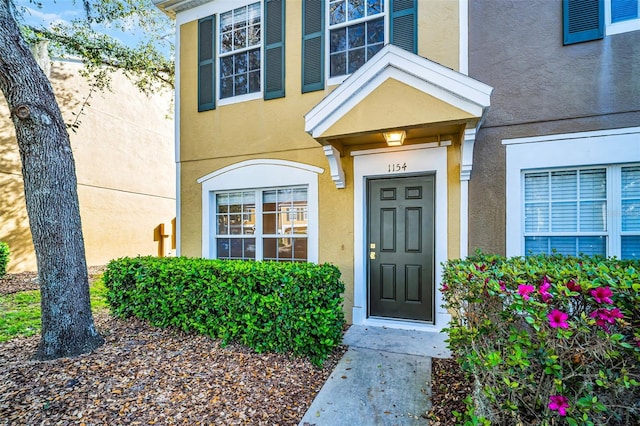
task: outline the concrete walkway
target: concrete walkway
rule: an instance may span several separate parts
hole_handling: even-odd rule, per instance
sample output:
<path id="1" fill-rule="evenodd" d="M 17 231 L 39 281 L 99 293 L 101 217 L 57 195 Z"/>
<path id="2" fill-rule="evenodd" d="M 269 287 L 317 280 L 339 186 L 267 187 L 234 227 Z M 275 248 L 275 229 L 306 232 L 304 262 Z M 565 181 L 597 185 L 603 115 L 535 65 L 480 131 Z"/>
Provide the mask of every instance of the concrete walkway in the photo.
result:
<path id="1" fill-rule="evenodd" d="M 349 348 L 317 396 L 301 421 L 299 426 L 376 426 L 427 425 L 428 421 L 423 416 L 430 408 L 431 357 L 445 358 L 451 356 L 446 346 L 444 334 L 360 326 L 351 326 L 344 337 L 344 342 Z"/>

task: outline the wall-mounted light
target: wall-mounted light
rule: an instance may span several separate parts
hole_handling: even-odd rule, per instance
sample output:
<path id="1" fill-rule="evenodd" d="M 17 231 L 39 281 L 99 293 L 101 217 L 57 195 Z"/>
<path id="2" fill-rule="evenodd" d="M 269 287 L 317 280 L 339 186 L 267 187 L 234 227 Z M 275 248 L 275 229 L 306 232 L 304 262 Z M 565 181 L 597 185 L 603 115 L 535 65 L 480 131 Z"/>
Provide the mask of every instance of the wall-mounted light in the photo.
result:
<path id="1" fill-rule="evenodd" d="M 384 132 L 383 135 L 388 146 L 398 146 L 402 145 L 406 136 L 406 132 L 404 131 L 393 131 L 391 132 Z"/>

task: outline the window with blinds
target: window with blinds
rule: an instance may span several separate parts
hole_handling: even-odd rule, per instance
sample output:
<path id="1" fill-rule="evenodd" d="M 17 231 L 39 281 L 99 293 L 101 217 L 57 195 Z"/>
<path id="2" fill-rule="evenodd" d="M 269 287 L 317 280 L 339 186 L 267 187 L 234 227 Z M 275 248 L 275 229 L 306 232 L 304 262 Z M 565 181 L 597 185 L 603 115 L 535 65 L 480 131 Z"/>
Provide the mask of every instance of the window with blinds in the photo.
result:
<path id="1" fill-rule="evenodd" d="M 604 167 L 524 172 L 524 241 L 526 254 L 551 253 L 555 252 L 567 255 L 617 255 L 623 258 L 640 258 L 640 166 L 621 167 L 617 166 Z"/>

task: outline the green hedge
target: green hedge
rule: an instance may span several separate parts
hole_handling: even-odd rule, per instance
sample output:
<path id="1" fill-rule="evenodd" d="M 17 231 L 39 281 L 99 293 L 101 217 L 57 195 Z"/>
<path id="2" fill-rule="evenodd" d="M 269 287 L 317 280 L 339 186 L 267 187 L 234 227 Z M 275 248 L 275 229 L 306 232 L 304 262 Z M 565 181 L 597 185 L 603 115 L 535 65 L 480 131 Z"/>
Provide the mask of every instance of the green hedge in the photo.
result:
<path id="1" fill-rule="evenodd" d="M 0 242 L 0 278 L 2 278 L 6 273 L 6 268 L 9 261 L 9 248 L 8 244 L 4 242 Z"/>
<path id="2" fill-rule="evenodd" d="M 306 356 L 319 366 L 331 351 L 340 344 L 345 321 L 342 309 L 342 295 L 344 288 L 338 268 L 329 264 L 258 262 L 196 259 L 183 257 L 171 258 L 137 257 L 114 260 L 109 263 L 104 274 L 104 282 L 108 289 L 107 298 L 114 315 L 121 317 L 133 316 L 150 321 L 154 325 L 162 327 L 174 326 L 187 331 L 194 331 L 227 341 L 237 341 L 259 351 L 288 352 L 298 356 Z"/>
<path id="3" fill-rule="evenodd" d="M 445 265 L 443 279 L 445 306 L 454 315 L 448 331 L 450 347 L 457 357 L 463 369 L 475 376 L 477 389 L 468 403 L 467 412 L 458 416 L 469 424 L 525 425 L 621 425 L 640 424 L 640 266 L 639 262 L 587 257 L 539 256 L 508 258 L 479 254 L 465 260 L 452 260 Z"/>

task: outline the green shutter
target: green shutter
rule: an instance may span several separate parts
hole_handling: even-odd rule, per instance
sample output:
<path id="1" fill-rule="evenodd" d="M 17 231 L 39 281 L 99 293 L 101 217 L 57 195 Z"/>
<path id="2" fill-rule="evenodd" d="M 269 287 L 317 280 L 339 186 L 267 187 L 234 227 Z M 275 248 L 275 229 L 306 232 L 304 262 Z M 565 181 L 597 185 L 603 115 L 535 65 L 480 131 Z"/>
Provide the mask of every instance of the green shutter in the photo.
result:
<path id="1" fill-rule="evenodd" d="M 564 44 L 565 45 L 604 38 L 604 0 L 563 0 L 563 22 Z"/>
<path id="2" fill-rule="evenodd" d="M 198 25 L 198 112 L 206 111 L 215 109 L 215 100 L 216 96 L 215 89 L 216 85 L 215 76 L 215 16 L 213 15 L 199 20 Z"/>
<path id="3" fill-rule="evenodd" d="M 267 0 L 264 7 L 265 49 L 264 84 L 264 99 L 266 100 L 285 97 L 285 0 Z"/>
<path id="4" fill-rule="evenodd" d="M 303 0 L 302 47 L 302 93 L 321 90 L 324 90 L 324 16 L 325 0 Z"/>
<path id="5" fill-rule="evenodd" d="M 408 51 L 417 54 L 417 0 L 390 0 L 390 43 Z"/>

